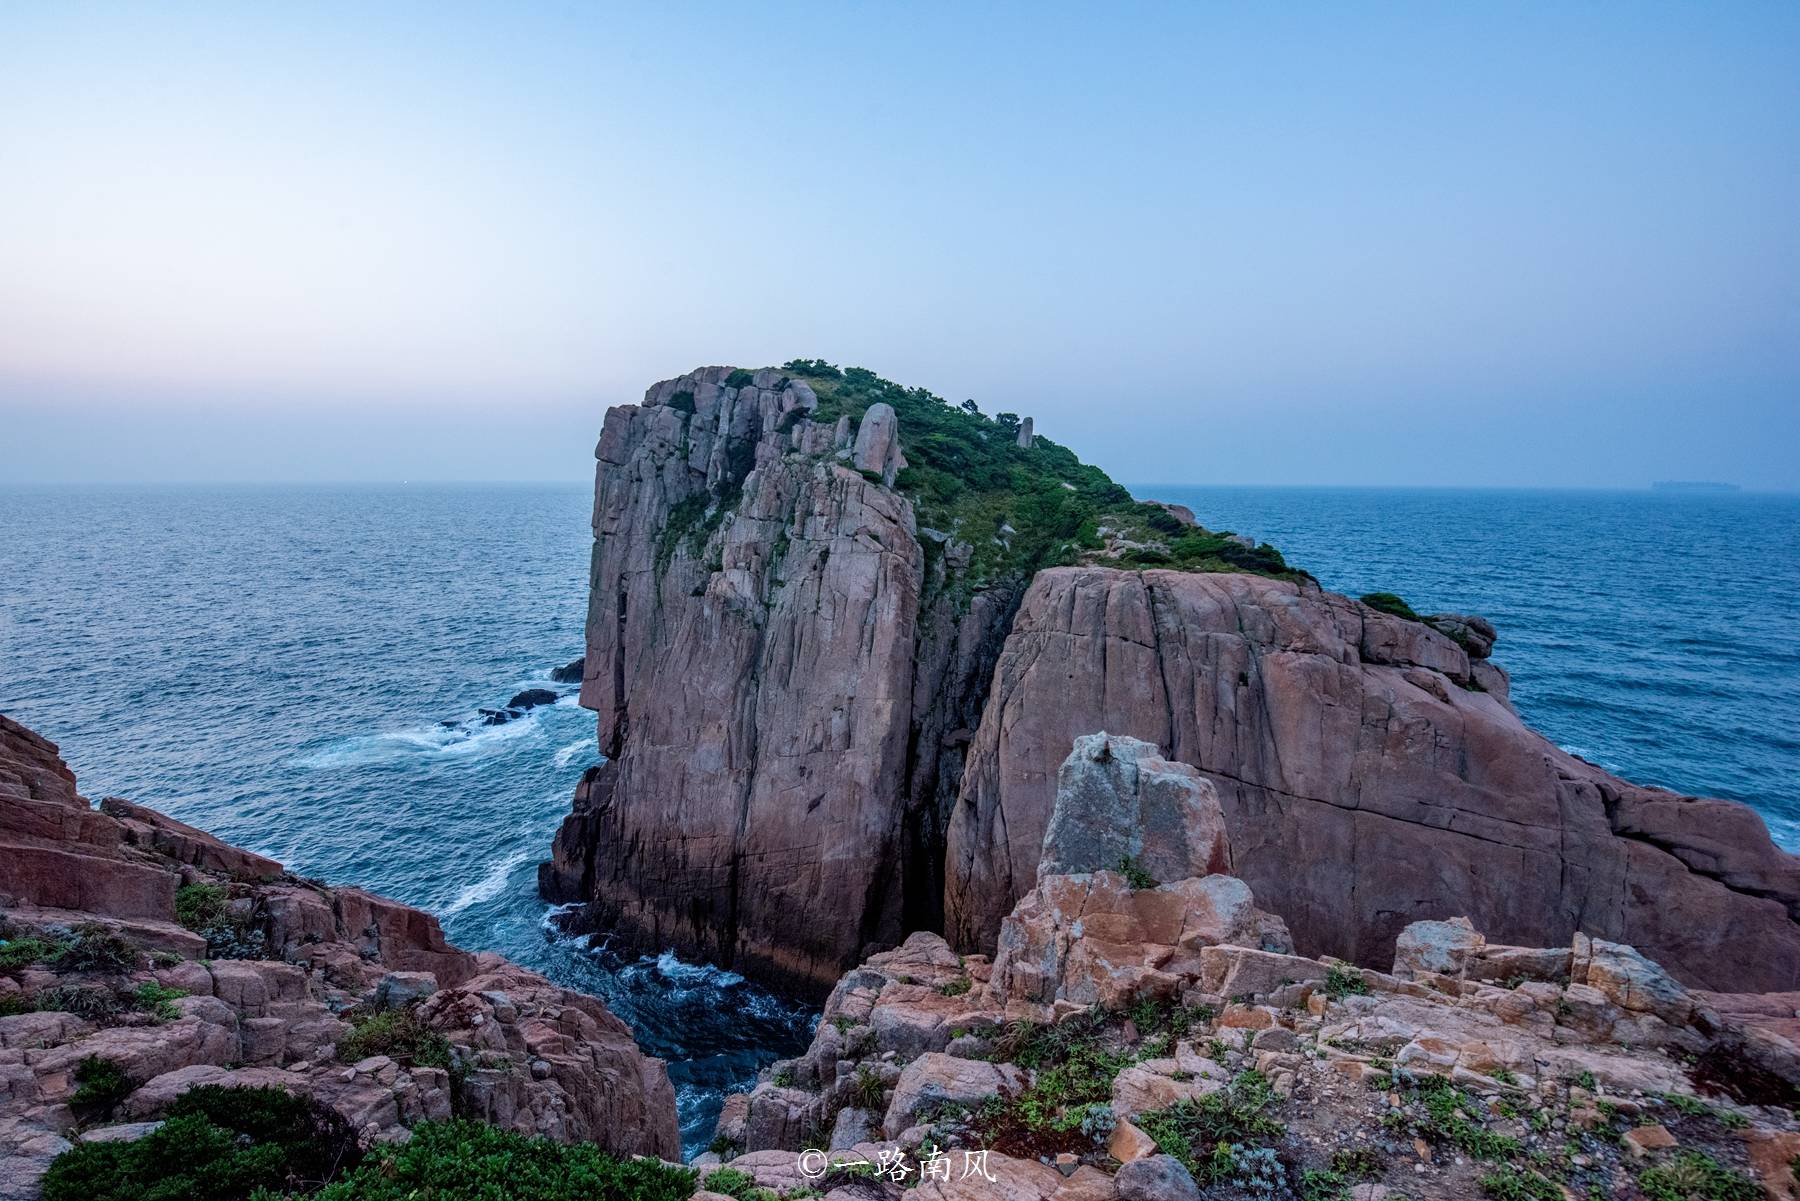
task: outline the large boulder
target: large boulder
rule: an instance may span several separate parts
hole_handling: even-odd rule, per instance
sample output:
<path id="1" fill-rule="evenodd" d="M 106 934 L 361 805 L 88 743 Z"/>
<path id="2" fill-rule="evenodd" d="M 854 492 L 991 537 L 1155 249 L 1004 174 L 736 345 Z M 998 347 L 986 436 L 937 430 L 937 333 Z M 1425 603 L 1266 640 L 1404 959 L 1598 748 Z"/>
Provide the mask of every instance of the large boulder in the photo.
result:
<path id="1" fill-rule="evenodd" d="M 1120 1201 L 1199 1201 L 1201 1195 L 1193 1176 L 1180 1161 L 1169 1155 L 1159 1154 L 1135 1160 L 1121 1167 L 1115 1178 Z"/>
<path id="2" fill-rule="evenodd" d="M 1172 997 L 1201 973 L 1204 950 L 1224 940 L 1271 947 L 1278 953 L 1291 948 L 1280 919 L 1256 909 L 1241 881 L 1219 875 L 1138 890 L 1114 871 L 1043 877 L 1002 924 L 989 987 L 1000 1001 L 1042 1006 L 1062 1003 L 1120 1008 L 1140 996 Z"/>
<path id="3" fill-rule="evenodd" d="M 906 464 L 900 446 L 898 418 L 892 406 L 882 401 L 869 406 L 859 424 L 852 453 L 852 464 L 857 470 L 881 476 L 885 486 L 892 486 L 896 474 Z"/>
<path id="4" fill-rule="evenodd" d="M 1195 768 L 1163 759 L 1157 747 L 1135 738 L 1111 736 L 1103 732 L 1079 737 L 1059 769 L 1054 806 L 1044 836 L 1037 874 L 1044 876 L 1117 869 L 1128 862 L 1158 881 L 1173 881 L 1230 871 L 1230 850 L 1221 809 L 1213 786 Z"/>
<path id="5" fill-rule="evenodd" d="M 932 1052 L 920 1056 L 907 1065 L 901 1074 L 882 1124 L 889 1137 L 895 1137 L 914 1124 L 914 1120 L 930 1105 L 942 1102 L 958 1102 L 972 1105 L 991 1097 L 1020 1090 L 1026 1081 L 1025 1074 L 1015 1065 L 960 1058 L 942 1053 Z"/>

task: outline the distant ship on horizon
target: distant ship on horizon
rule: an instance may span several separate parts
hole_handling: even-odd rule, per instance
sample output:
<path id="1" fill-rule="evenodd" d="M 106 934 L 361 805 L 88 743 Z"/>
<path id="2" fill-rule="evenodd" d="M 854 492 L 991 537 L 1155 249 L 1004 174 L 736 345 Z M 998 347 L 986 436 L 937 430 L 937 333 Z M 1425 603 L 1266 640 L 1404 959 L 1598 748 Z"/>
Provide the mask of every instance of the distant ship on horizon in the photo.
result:
<path id="1" fill-rule="evenodd" d="M 1735 492 L 1740 490 L 1740 486 L 1733 483 L 1710 481 L 1656 481 L 1651 484 L 1652 490 L 1663 491 L 1692 492 Z"/>

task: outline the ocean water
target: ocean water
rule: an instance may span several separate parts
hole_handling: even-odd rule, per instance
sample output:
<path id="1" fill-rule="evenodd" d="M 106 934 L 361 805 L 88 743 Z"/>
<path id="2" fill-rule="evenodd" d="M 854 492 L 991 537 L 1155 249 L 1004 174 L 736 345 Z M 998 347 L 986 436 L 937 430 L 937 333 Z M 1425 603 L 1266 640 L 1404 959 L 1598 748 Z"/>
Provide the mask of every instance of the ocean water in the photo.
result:
<path id="1" fill-rule="evenodd" d="M 583 487 L 46 489 L 0 491 L 0 710 L 59 743 L 86 796 L 125 795 L 280 860 L 299 873 L 364 886 L 435 912 L 456 944 L 498 951 L 566 985 L 603 996 L 649 1052 L 669 1059 L 688 1151 L 704 1146 L 722 1098 L 773 1059 L 805 1049 L 815 1012 L 714 968 L 663 957 L 622 959 L 554 934 L 534 876 L 583 769 L 598 761 L 593 715 L 574 705 L 573 686 L 550 684 L 548 672 L 581 652 L 592 492 Z M 569 694 L 504 725 L 482 726 L 477 709 L 501 706 L 527 686 Z"/>
<path id="2" fill-rule="evenodd" d="M 1356 596 L 1377 590 L 1399 593 L 1420 613 L 1455 611 L 1486 615 L 1499 630 L 1493 658 L 1511 673 L 1513 702 L 1526 721 L 1562 747 L 1630 781 L 1741 801 L 1759 810 L 1779 844 L 1800 851 L 1800 494 L 1605 491 L 1137 486 L 1135 494 L 1189 505 L 1202 523 L 1270 541 L 1329 588 Z"/>
<path id="3" fill-rule="evenodd" d="M 669 1059 L 689 1152 L 703 1146 L 723 1095 L 807 1042 L 814 1012 L 715 968 L 660 956 L 623 959 L 555 935 L 534 874 L 582 771 L 597 760 L 593 719 L 569 697 L 493 728 L 478 719 L 580 652 L 588 542 L 589 489 L 573 486 L 0 489 L 0 709 L 60 743 L 87 796 L 126 795 L 329 881 L 357 883 L 436 912 L 459 945 L 498 952 L 608 1001 L 650 1052 Z M 1788 847 L 1800 846 L 1800 497 L 1608 493 L 1158 488 L 1137 492 L 1191 505 L 1206 524 L 1260 536 L 1340 591 L 1397 591 L 1423 611 L 1456 609 L 1488 615 L 1501 630 L 1495 657 L 1513 673 L 1516 704 L 1551 739 L 1628 778 L 1752 803 Z"/>

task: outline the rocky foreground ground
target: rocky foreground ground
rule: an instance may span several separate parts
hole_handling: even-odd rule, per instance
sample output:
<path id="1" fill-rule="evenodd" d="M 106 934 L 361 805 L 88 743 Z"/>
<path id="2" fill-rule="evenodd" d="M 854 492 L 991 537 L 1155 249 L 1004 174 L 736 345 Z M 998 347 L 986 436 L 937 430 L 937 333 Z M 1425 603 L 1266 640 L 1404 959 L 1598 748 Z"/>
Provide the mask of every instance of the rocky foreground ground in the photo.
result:
<path id="1" fill-rule="evenodd" d="M 30 1198 L 49 1163 L 76 1141 L 140 1137 L 171 1102 L 197 1085 L 272 1085 L 318 1101 L 342 1117 L 365 1145 L 402 1138 L 420 1121 L 466 1115 L 512 1130 L 668 1158 L 680 1154 L 673 1091 L 661 1061 L 640 1055 L 628 1028 L 594 998 L 571 992 L 491 954 L 471 954 L 447 944 L 434 917 L 356 888 L 328 888 L 146 808 L 113 797 L 92 809 L 52 744 L 0 715 L 0 1138 L 0 1199 Z"/>
<path id="2" fill-rule="evenodd" d="M 1061 772 L 1037 883 L 1003 922 L 996 956 L 959 955 L 939 936 L 919 933 L 847 974 L 832 992 L 810 1049 L 728 1102 L 705 1166 L 709 1189 L 826 1192 L 830 1201 L 853 1201 L 916 1186 L 923 1196 L 1090 1201 L 1190 1201 L 1197 1197 L 1600 1199 L 1792 1198 L 1800 1143 L 1796 995 L 1689 992 L 1632 947 L 1577 934 L 1568 947 L 1532 948 L 1489 943 L 1467 920 L 1420 921 L 1405 928 L 1390 972 L 1294 955 L 1282 920 L 1257 908 L 1244 882 L 1209 870 L 1229 848 L 1213 787 L 1192 768 L 1160 760 L 1150 744 L 1099 735 L 1080 739 Z M 987 1150 L 985 1172 L 962 1153 Z"/>

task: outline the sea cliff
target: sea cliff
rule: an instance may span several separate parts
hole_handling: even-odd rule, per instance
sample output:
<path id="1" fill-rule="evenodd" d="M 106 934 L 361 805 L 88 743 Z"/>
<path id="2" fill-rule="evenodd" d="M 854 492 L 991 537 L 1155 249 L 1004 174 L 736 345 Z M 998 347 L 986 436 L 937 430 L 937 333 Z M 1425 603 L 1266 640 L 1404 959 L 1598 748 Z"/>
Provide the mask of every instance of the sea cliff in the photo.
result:
<path id="1" fill-rule="evenodd" d="M 539 879 L 547 897 L 589 902 L 589 923 L 650 947 L 672 946 L 779 982 L 822 992 L 848 967 L 920 930 L 945 934 L 960 951 L 991 951 L 1003 917 L 1032 887 L 1056 767 L 1076 734 L 1101 728 L 1146 739 L 1216 784 L 1237 832 L 1237 870 L 1307 953 L 1384 964 L 1411 921 L 1463 914 L 1498 938 L 1547 945 L 1583 932 L 1633 943 L 1692 986 L 1768 991 L 1800 984 L 1800 870 L 1745 806 L 1633 786 L 1558 750 L 1513 713 L 1485 621 L 1336 596 L 1255 540 L 1203 529 L 1185 509 L 1144 504 L 1013 415 L 986 416 L 861 372 L 798 359 L 781 369 L 705 368 L 651 387 L 640 404 L 610 409 L 598 447 L 583 703 L 596 711 L 605 763 L 587 775 Z"/>
<path id="2" fill-rule="evenodd" d="M 679 1157 L 674 1094 L 662 1062 L 640 1054 L 629 1029 L 601 1004 L 490 954 L 472 954 L 447 943 L 432 915 L 353 887 L 331 887 L 289 874 L 280 864 L 118 797 L 91 806 L 52 743 L 0 715 L 0 1198 L 34 1198 L 46 1167 L 74 1145 L 139 1140 L 196 1089 L 275 1089 L 307 1102 L 341 1131 L 346 1155 L 407 1139 L 417 1125 L 461 1118 L 564 1143 L 593 1143 L 613 1153 Z M 225 1093 L 227 1107 L 245 1108 L 247 1093 Z"/>

